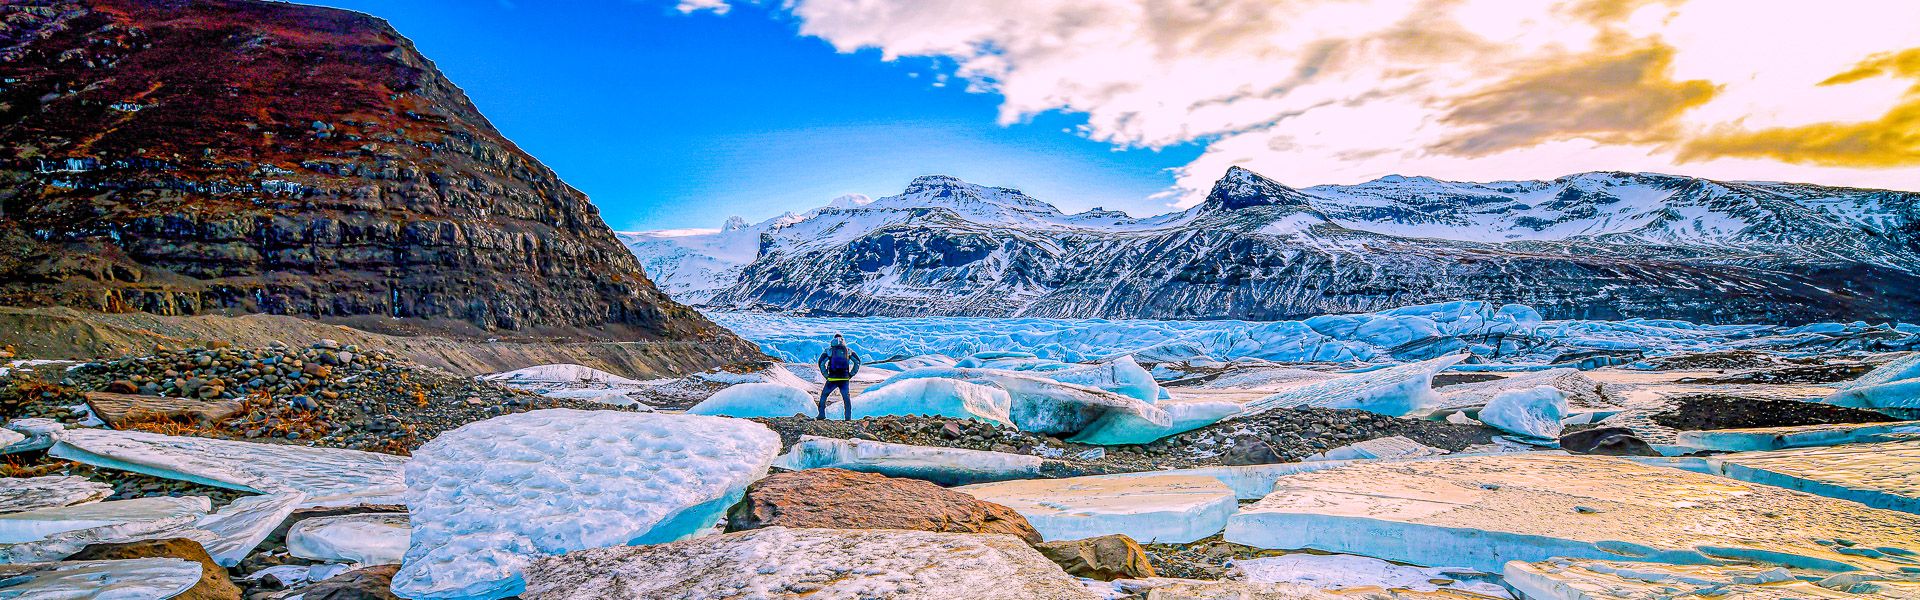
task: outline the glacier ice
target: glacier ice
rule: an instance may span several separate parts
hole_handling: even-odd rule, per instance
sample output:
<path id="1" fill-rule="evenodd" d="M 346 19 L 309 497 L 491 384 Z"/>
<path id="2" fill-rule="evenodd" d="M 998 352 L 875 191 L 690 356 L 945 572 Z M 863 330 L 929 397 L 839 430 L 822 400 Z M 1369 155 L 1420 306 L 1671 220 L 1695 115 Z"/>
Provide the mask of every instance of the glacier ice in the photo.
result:
<path id="1" fill-rule="evenodd" d="M 1831 424 L 1765 428 L 1682 431 L 1676 434 L 1676 445 L 1695 450 L 1737 452 L 1893 441 L 1904 439 L 1920 438 L 1920 421 L 1905 421 L 1892 423 Z"/>
<path id="2" fill-rule="evenodd" d="M 1150 443 L 1165 437 L 1204 427 L 1241 413 L 1244 407 L 1236 401 L 1170 401 L 1153 406 L 1168 415 L 1168 423 L 1163 426 L 1154 421 L 1146 411 L 1110 411 L 1069 439 L 1074 442 L 1088 444 L 1113 445 Z"/>
<path id="3" fill-rule="evenodd" d="M 48 449 L 54 444 L 56 435 L 65 429 L 65 425 L 53 419 L 41 418 L 25 418 L 9 421 L 0 435 L 15 434 L 22 437 L 10 443 L 0 443 L 0 454 L 8 454 Z"/>
<path id="4" fill-rule="evenodd" d="M 1334 468 L 1352 463 L 1346 460 L 1334 461 L 1325 461 L 1228 466 L 1219 466 L 1109 474 L 1102 477 L 1117 478 L 1159 476 L 1167 475 L 1208 477 L 1219 481 L 1233 491 L 1237 500 L 1256 500 L 1264 497 L 1273 490 L 1276 482 L 1282 477 L 1293 474 Z"/>
<path id="5" fill-rule="evenodd" d="M 1871 507 L 1920 514 L 1920 439 L 1904 441 L 1747 452 L 1690 459 L 1676 467 L 1724 476 L 1743 481 L 1767 485 L 1856 502 Z"/>
<path id="6" fill-rule="evenodd" d="M 132 519 L 134 511 L 115 507 L 116 518 L 49 533 L 39 539 L 0 546 L 0 562 L 55 560 L 70 556 L 92 544 L 175 538 L 189 538 L 201 544 L 217 564 L 230 567 L 240 564 L 299 504 L 303 497 L 295 493 L 242 497 L 211 513 L 204 511 L 211 503 L 206 497 L 185 497 L 176 499 L 181 506 L 170 509 L 164 506 L 131 507 L 143 513 Z M 99 507 L 133 501 L 128 500 L 86 505 Z M 149 497 L 134 500 L 155 500 Z"/>
<path id="7" fill-rule="evenodd" d="M 42 476 L 29 478 L 0 478 L 0 514 L 11 513 L 84 504 L 101 501 L 112 495 L 114 491 L 112 485 L 90 481 L 80 476 Z"/>
<path id="8" fill-rule="evenodd" d="M 1737 560 L 1832 571 L 1856 569 L 1892 570 L 1912 565 L 1911 553 L 1920 551 L 1920 515 L 1872 508 L 1856 503 L 1610 457 L 1530 453 L 1393 462 L 1373 461 L 1281 477 L 1272 494 L 1232 516 L 1226 528 L 1225 540 L 1263 548 L 1315 549 L 1428 566 L 1458 566 L 1495 573 L 1509 560 L 1538 561 L 1559 557 L 1697 564 Z M 1837 537 L 1854 545 L 1832 544 Z"/>
<path id="9" fill-rule="evenodd" d="M 1549 441 L 1557 445 L 1557 440 L 1563 428 L 1562 421 L 1566 416 L 1567 404 L 1567 395 L 1556 387 L 1542 385 L 1529 389 L 1515 389 L 1502 392 L 1496 395 L 1478 412 L 1477 419 L 1485 424 L 1516 435 L 1525 440 L 1534 441 Z"/>
<path id="10" fill-rule="evenodd" d="M 408 547 L 411 530 L 407 514 L 397 513 L 359 513 L 354 514 L 308 518 L 294 523 L 286 535 L 287 553 L 296 557 L 327 562 L 349 563 L 364 566 L 390 564 L 399 564 Z"/>
<path id="11" fill-rule="evenodd" d="M 1101 389 L 1137 399 L 1151 404 L 1159 400 L 1163 391 L 1153 376 L 1130 356 L 1123 356 L 1113 360 L 1090 365 L 1079 365 L 1036 373 L 1040 376 L 1056 381 Z"/>
<path id="12" fill-rule="evenodd" d="M 787 453 L 775 459 L 773 465 L 794 471 L 818 468 L 835 468 L 929 481 L 944 486 L 949 486 L 1040 477 L 1043 460 L 1036 456 L 987 451 L 910 445 L 863 440 L 850 440 L 804 436 Z"/>
<path id="13" fill-rule="evenodd" d="M 855 418 L 895 415 L 922 415 L 972 419 L 1009 426 L 1013 425 L 1010 415 L 1011 399 L 1005 390 L 960 380 L 945 378 L 921 378 L 895 382 L 885 386 L 870 387 L 852 401 Z"/>
<path id="14" fill-rule="evenodd" d="M 1121 533 L 1143 543 L 1158 542 L 1187 543 L 1219 533 L 1238 506 L 1234 490 L 1213 477 L 1156 474 L 1130 477 L 1089 476 L 1060 479 L 1034 479 L 982 484 L 953 488 L 983 500 L 1007 506 L 1022 514 L 1047 541 L 1070 540 Z"/>
<path id="15" fill-rule="evenodd" d="M 1439 401 L 1434 407 L 1436 411 L 1450 411 L 1484 406 L 1499 394 L 1511 391 L 1529 389 L 1543 385 L 1557 388 L 1565 394 L 1570 409 L 1608 410 L 1621 408 L 1619 404 L 1607 396 L 1599 382 L 1574 369 L 1555 368 L 1512 376 L 1496 380 L 1455 385 L 1444 388 Z"/>
<path id="16" fill-rule="evenodd" d="M 1345 590 L 1357 588 L 1372 588 L 1418 592 L 1460 591 L 1492 598 L 1513 598 L 1500 584 L 1487 581 L 1489 574 L 1463 568 L 1402 566 L 1375 558 L 1341 554 L 1322 555 L 1310 554 L 1290 554 L 1281 556 L 1236 560 L 1229 562 L 1230 578 L 1257 583 L 1294 583 L 1325 590 Z"/>
<path id="17" fill-rule="evenodd" d="M 965 534 L 899 530 L 796 529 L 771 527 L 644 547 L 590 549 L 542 559 L 528 568 L 526 600 L 625 599 L 817 598 L 821 600 L 884 599 L 919 600 L 1092 600 L 1096 598 L 1072 577 L 1017 538 L 1003 534 Z"/>
<path id="18" fill-rule="evenodd" d="M 181 497 L 151 497 L 54 507 L 0 515 L 0 544 L 14 544 L 39 541 L 64 532 L 142 522 L 159 521 L 181 517 L 198 517 L 211 511 L 210 499 L 199 496 Z"/>
<path id="19" fill-rule="evenodd" d="M 78 561 L 13 564 L 0 564 L 0 600 L 164 600 L 185 593 L 201 581 L 202 564 L 178 558 L 140 558 L 121 560 Z"/>
<path id="20" fill-rule="evenodd" d="M 196 520 L 187 536 L 199 540 L 216 563 L 228 567 L 236 566 L 243 560 L 303 503 L 305 497 L 297 492 L 243 497 L 235 500 L 219 510 Z"/>
<path id="21" fill-rule="evenodd" d="M 856 416 L 862 415 L 864 399 L 877 393 L 886 393 L 890 388 L 925 379 L 948 379 L 964 381 L 1000 390 L 1008 396 L 1008 418 L 1014 426 L 1023 431 L 1051 434 L 1073 434 L 1086 429 L 1103 419 L 1111 419 L 1115 422 L 1108 426 L 1116 431 L 1150 427 L 1163 430 L 1172 426 L 1171 417 L 1149 402 L 1103 389 L 1055 380 L 1046 373 L 1019 372 L 1000 369 L 953 367 L 909 370 L 872 385 L 854 402 Z M 1143 369 L 1138 369 L 1140 376 L 1150 380 Z M 1158 387 L 1155 383 L 1152 395 L 1158 396 Z"/>
<path id="22" fill-rule="evenodd" d="M 1251 415 L 1279 408 L 1313 407 L 1358 409 L 1393 416 L 1402 416 L 1430 407 L 1438 397 L 1432 389 L 1432 377 L 1440 371 L 1466 358 L 1466 354 L 1455 354 L 1419 362 L 1387 367 L 1304 385 L 1247 403 L 1243 415 Z"/>
<path id="23" fill-rule="evenodd" d="M 1916 352 L 1883 365 L 1852 381 L 1843 384 L 1822 402 L 1839 406 L 1875 410 L 1901 418 L 1920 419 L 1920 352 Z"/>
<path id="24" fill-rule="evenodd" d="M 1556 558 L 1537 562 L 1509 562 L 1504 569 L 1504 582 L 1533 600 L 1643 600 L 1657 598 L 1737 598 L 1743 600 L 1879 599 L 1920 598 L 1920 576 L 1912 573 L 1880 573 L 1856 571 L 1837 575 L 1758 565 L 1670 565 L 1583 559 Z"/>
<path id="25" fill-rule="evenodd" d="M 405 457 L 361 451 L 155 434 L 146 432 L 75 428 L 62 433 L 49 455 L 96 466 L 244 491 L 262 493 L 303 493 L 303 507 L 396 504 L 405 487 L 400 473 Z"/>
<path id="26" fill-rule="evenodd" d="M 788 417 L 798 415 L 815 416 L 818 412 L 817 397 L 808 391 L 777 383 L 744 383 L 730 386 L 715 393 L 707 399 L 688 409 L 686 414 L 756 418 Z M 841 414 L 837 396 L 828 406 L 828 416 Z"/>
<path id="27" fill-rule="evenodd" d="M 1338 460 L 1407 459 L 1448 454 L 1447 450 L 1424 445 L 1403 436 L 1391 436 L 1369 440 L 1335 448 L 1303 458 L 1303 462 Z"/>
<path id="28" fill-rule="evenodd" d="M 743 494 L 747 485 L 765 474 L 780 445 L 779 437 L 765 426 L 743 419 L 690 415 L 549 409 L 503 416 L 464 425 L 423 445 L 405 466 L 406 498 L 412 530 L 409 547 L 392 587 L 396 594 L 410 598 L 501 598 L 522 592 L 521 569 L 541 556 L 606 546 L 671 542 L 708 530 Z"/>

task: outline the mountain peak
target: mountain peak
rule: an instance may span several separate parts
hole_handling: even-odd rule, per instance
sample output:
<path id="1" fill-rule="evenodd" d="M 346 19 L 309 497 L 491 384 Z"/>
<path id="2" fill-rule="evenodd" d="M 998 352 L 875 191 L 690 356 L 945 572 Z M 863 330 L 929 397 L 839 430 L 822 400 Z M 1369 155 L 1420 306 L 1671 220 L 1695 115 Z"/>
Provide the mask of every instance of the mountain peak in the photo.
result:
<path id="1" fill-rule="evenodd" d="M 744 218 L 739 216 L 730 216 L 724 223 L 722 227 L 722 231 L 737 231 L 747 228 L 748 224 Z"/>
<path id="2" fill-rule="evenodd" d="M 1256 206 L 1289 206 L 1299 208 L 1309 208 L 1311 196 L 1239 166 L 1231 166 L 1221 179 L 1216 182 L 1205 201 L 1205 205 L 1211 209 L 1234 210 Z"/>
<path id="3" fill-rule="evenodd" d="M 972 185 L 954 176 L 933 174 L 915 177 L 906 188 L 905 193 L 910 194 L 948 190 L 968 187 Z"/>
<path id="4" fill-rule="evenodd" d="M 831 208 L 845 209 L 856 208 L 870 204 L 873 200 L 868 195 L 857 194 L 847 194 L 839 196 L 831 200 L 827 206 Z"/>

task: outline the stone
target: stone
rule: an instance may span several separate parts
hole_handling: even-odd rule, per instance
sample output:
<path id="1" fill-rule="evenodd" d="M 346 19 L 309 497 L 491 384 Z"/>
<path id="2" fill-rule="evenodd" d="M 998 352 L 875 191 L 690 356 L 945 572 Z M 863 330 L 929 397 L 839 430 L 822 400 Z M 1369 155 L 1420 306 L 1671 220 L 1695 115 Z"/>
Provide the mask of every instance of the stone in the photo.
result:
<path id="1" fill-rule="evenodd" d="M 241 589 L 230 581 L 226 567 L 219 566 L 202 546 L 194 540 L 181 538 L 173 538 L 119 543 L 89 545 L 68 559 L 73 561 L 118 560 L 149 558 L 172 558 L 190 561 L 200 565 L 201 577 L 192 588 L 174 598 L 178 600 L 238 600 L 241 596 Z"/>
<path id="2" fill-rule="evenodd" d="M 0 478 L 0 514 L 21 512 L 99 502 L 112 495 L 114 490 L 111 485 L 90 481 L 83 477 L 73 476 L 43 476 L 30 478 Z"/>
<path id="3" fill-rule="evenodd" d="M 1034 545 L 1035 549 L 1073 576 L 1108 581 L 1116 579 L 1134 579 L 1154 577 L 1155 573 L 1144 550 L 1132 539 L 1124 535 L 1115 534 L 1086 539 L 1038 543 Z"/>
<path id="4" fill-rule="evenodd" d="M 1230 466 L 1270 464 L 1284 462 L 1281 458 L 1266 441 L 1250 437 L 1235 440 L 1228 450 L 1221 455 L 1222 464 Z"/>
<path id="5" fill-rule="evenodd" d="M 299 600 L 401 600 L 390 589 L 392 580 L 400 565 L 378 565 L 348 571 L 325 579 L 299 590 Z"/>
<path id="6" fill-rule="evenodd" d="M 987 501 L 1007 506 L 1020 513 L 1046 540 L 1071 540 L 1119 533 L 1149 543 L 1166 542 L 1187 543 L 1218 533 L 1238 506 L 1234 490 L 1215 478 L 1190 475 L 1148 475 L 1131 477 L 1096 476 L 1055 479 L 1023 480 L 965 486 L 954 489 Z"/>
<path id="7" fill-rule="evenodd" d="M 1558 440 L 1562 449 L 1572 453 L 1617 456 L 1657 456 L 1661 455 L 1651 445 L 1637 437 L 1632 430 L 1624 427 L 1597 427 L 1562 434 Z"/>
<path id="8" fill-rule="evenodd" d="M 525 600 L 629 600 L 639 598 L 807 598 L 811 600 L 1095 600 L 1097 596 L 1016 537 L 998 534 L 968 534 L 897 530 L 841 530 L 772 527 L 649 546 L 597 548 L 544 558 L 528 567 Z"/>
<path id="9" fill-rule="evenodd" d="M 125 380 L 115 380 L 108 383 L 101 391 L 109 393 L 120 394 L 135 394 L 139 392 L 139 387 L 131 381 Z"/>
<path id="10" fill-rule="evenodd" d="M 800 528 L 863 529 L 895 529 L 955 533 L 1004 533 L 1031 542 L 1039 542 L 1042 535 L 1015 510 L 923 481 L 829 468 L 774 474 L 750 485 L 743 500 L 727 513 L 726 531 L 741 531 L 777 526 Z"/>
<path id="11" fill-rule="evenodd" d="M 243 412 L 244 408 L 240 400 L 216 401 L 96 392 L 87 392 L 86 396 L 87 404 L 96 416 L 117 428 L 123 428 L 136 422 L 155 420 L 176 420 L 203 425 L 217 423 L 233 417 Z"/>
<path id="12" fill-rule="evenodd" d="M 1744 560 L 1797 568 L 1893 570 L 1912 565 L 1912 556 L 1920 552 L 1920 515 L 1872 508 L 1861 504 L 1612 457 L 1531 453 L 1395 462 L 1367 462 L 1282 477 L 1271 494 L 1231 518 L 1224 533 L 1226 541 L 1270 549 L 1314 549 L 1430 566 L 1456 566 L 1497 573 L 1510 560 L 1533 562 L 1558 557 L 1685 563 Z"/>

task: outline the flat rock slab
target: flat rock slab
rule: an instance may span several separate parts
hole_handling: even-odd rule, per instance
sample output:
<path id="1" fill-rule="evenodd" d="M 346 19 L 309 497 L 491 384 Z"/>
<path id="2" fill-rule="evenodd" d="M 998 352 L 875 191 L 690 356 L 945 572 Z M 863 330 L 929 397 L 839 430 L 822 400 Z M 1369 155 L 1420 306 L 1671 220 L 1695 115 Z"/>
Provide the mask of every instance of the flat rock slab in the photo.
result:
<path id="1" fill-rule="evenodd" d="M 261 443 L 116 430 L 76 429 L 64 432 L 49 453 L 53 456 L 102 467 L 238 490 L 271 494 L 296 493 L 305 495 L 302 507 L 400 503 L 406 488 L 401 469 L 407 457 L 350 450 Z"/>
<path id="2" fill-rule="evenodd" d="M 1821 570 L 1871 569 L 1889 571 L 1920 564 L 1920 515 L 1871 508 L 1861 504 L 1698 473 L 1646 465 L 1615 457 L 1520 454 L 1401 462 L 1366 463 L 1282 477 L 1271 495 L 1231 517 L 1225 540 L 1263 548 L 1316 549 L 1430 566 L 1457 566 L 1495 573 L 1511 560 L 1532 562 L 1558 557 L 1686 563 L 1746 560 Z"/>
<path id="3" fill-rule="evenodd" d="M 743 499 L 728 511 L 726 527 L 730 532 L 770 527 L 845 529 L 892 529 L 958 533 L 1003 533 L 1031 542 L 1041 542 L 1041 535 L 1019 514 L 1012 509 L 923 481 L 836 469 L 814 469 L 771 475 L 750 485 Z"/>
<path id="4" fill-rule="evenodd" d="M 1676 433 L 1676 444 L 1698 450 L 1729 452 L 1758 451 L 1890 441 L 1909 438 L 1920 439 L 1920 420 L 1889 423 L 1833 424 L 1780 427 L 1684 431 Z"/>
<path id="5" fill-rule="evenodd" d="M 73 476 L 43 476 L 30 478 L 0 478 L 0 514 L 69 506 L 98 502 L 112 495 L 114 490 L 111 485 L 90 481 L 83 477 Z"/>
<path id="6" fill-rule="evenodd" d="M 1505 581 L 1532 600 L 1652 600 L 1676 598 L 1736 598 L 1741 600 L 1890 599 L 1920 598 L 1920 575 L 1855 572 L 1831 576 L 1792 571 L 1777 567 L 1737 565 L 1675 565 L 1564 559 L 1554 559 L 1535 563 L 1511 562 L 1504 568 Z"/>
<path id="7" fill-rule="evenodd" d="M 1857 502 L 1873 507 L 1920 514 L 1920 440 L 1872 444 L 1862 444 L 1729 454 L 1705 459 L 1711 472 L 1744 481 L 1774 486 Z"/>
<path id="8" fill-rule="evenodd" d="M 603 548 L 579 551 L 541 559 L 527 569 L 526 600 L 625 600 L 638 598 L 805 598 L 812 600 L 851 600 L 879 598 L 898 600 L 1096 600 L 1093 593 L 1017 538 L 995 534 L 961 534 L 912 531 L 800 529 L 774 527 L 650 546 Z"/>
<path id="9" fill-rule="evenodd" d="M 97 392 L 87 392 L 85 396 L 87 404 L 96 416 L 115 428 L 121 428 L 130 423 L 148 420 L 183 420 L 196 423 L 216 423 L 240 414 L 244 409 L 241 400 L 210 400 Z"/>
<path id="10" fill-rule="evenodd" d="M 15 599 L 109 599 L 118 600 L 147 599 L 162 600 L 175 597 L 191 589 L 201 581 L 203 567 L 195 562 L 174 558 L 144 558 L 140 559 L 13 564 L 0 564 L 0 580 L 11 584 L 0 588 L 0 598 Z"/>
<path id="11" fill-rule="evenodd" d="M 1129 477 L 1092 476 L 1061 479 L 1022 480 L 960 487 L 955 489 L 993 503 L 1005 505 L 1022 514 L 1047 541 L 1079 539 L 1119 533 L 1144 543 L 1164 542 L 1187 543 L 1218 533 L 1237 507 L 1235 491 L 1214 477 L 1190 475 L 1154 475 Z"/>
<path id="12" fill-rule="evenodd" d="M 803 436 L 788 453 L 777 458 L 773 465 L 795 471 L 817 468 L 833 468 L 924 480 L 950 486 L 1039 477 L 1043 461 L 1036 456 L 977 450 L 920 446 L 864 440 L 848 440 L 810 436 Z"/>

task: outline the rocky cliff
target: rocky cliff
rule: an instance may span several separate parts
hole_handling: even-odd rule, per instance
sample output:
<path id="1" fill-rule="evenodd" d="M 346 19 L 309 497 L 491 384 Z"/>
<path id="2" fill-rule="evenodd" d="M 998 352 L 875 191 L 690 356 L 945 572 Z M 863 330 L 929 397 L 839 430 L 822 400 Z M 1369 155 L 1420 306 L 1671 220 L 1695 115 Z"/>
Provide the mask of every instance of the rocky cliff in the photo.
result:
<path id="1" fill-rule="evenodd" d="M 457 87 L 388 24 L 367 15 L 333 9 L 243 0 L 21 0 L 0 5 L 0 279 L 0 304 L 178 315 L 264 313 L 300 316 L 379 330 L 509 338 L 707 341 L 715 361 L 757 354 L 752 347 L 656 290 L 585 197 L 497 132 Z"/>

